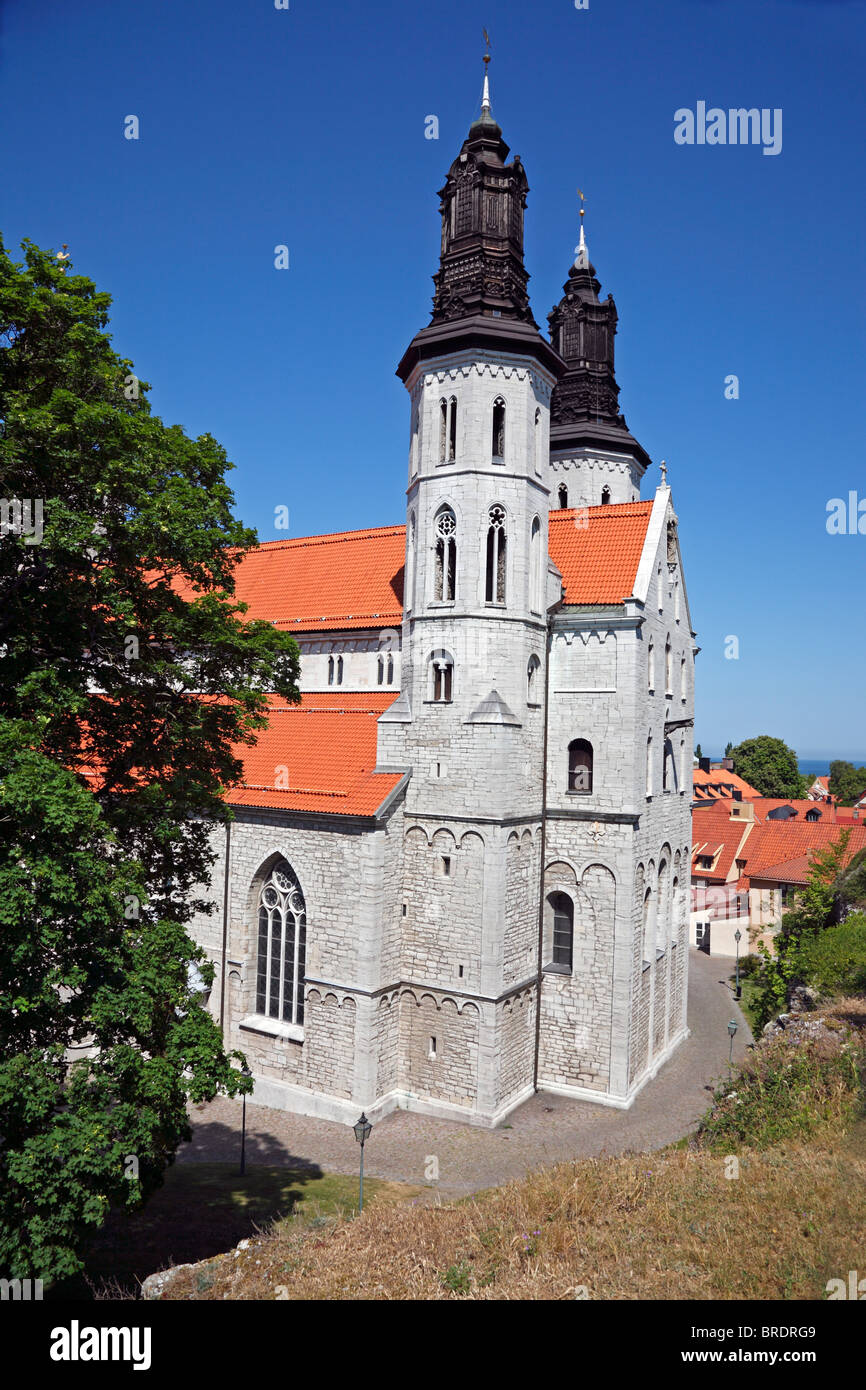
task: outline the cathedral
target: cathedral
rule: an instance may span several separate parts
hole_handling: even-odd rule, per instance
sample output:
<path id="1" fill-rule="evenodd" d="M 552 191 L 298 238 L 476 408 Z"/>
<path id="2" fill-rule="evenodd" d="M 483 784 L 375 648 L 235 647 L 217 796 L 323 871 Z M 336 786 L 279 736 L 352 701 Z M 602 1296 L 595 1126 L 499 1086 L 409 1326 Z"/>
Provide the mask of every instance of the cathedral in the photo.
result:
<path id="1" fill-rule="evenodd" d="M 486 76 L 481 108 L 441 188 L 441 253 L 430 322 L 411 340 L 396 370 L 410 398 L 405 525 L 269 542 L 244 557 L 236 587 L 250 613 L 294 634 L 301 652 L 301 704 L 271 698 L 268 728 L 244 754 L 244 778 L 226 794 L 235 818 L 214 834 L 213 913 L 196 917 L 193 932 L 216 967 L 209 1003 L 229 1048 L 245 1052 L 261 1104 L 347 1122 L 404 1109 L 493 1127 L 537 1090 L 626 1108 L 687 1035 L 687 898 L 690 866 L 694 643 L 682 570 L 675 510 L 666 477 L 646 501 L 640 490 L 651 459 L 626 427 L 613 369 L 617 308 L 601 291 L 581 224 L 580 245 L 544 337 L 530 308 L 522 244 L 528 176 L 493 117 Z"/>

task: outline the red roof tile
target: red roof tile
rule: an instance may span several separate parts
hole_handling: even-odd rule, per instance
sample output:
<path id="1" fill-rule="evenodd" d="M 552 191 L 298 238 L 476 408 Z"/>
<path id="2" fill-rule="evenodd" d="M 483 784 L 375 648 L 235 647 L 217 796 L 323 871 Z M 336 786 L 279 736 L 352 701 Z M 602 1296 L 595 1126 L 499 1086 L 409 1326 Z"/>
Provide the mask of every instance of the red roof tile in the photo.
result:
<path id="1" fill-rule="evenodd" d="M 551 510 L 549 520 L 549 553 L 562 574 L 565 586 L 565 602 L 570 605 L 617 604 L 632 595 L 653 503 L 649 501 L 574 509 Z"/>
<path id="2" fill-rule="evenodd" d="M 254 747 L 235 747 L 235 754 L 244 761 L 243 783 L 225 793 L 230 805 L 274 808 L 291 811 L 315 811 L 330 815 L 372 815 L 400 781 L 401 774 L 374 772 L 377 754 L 377 719 L 397 697 L 396 692 L 381 694 L 328 692 L 305 694 L 300 705 L 286 705 L 279 696 L 270 698 L 269 727 L 259 734 Z"/>

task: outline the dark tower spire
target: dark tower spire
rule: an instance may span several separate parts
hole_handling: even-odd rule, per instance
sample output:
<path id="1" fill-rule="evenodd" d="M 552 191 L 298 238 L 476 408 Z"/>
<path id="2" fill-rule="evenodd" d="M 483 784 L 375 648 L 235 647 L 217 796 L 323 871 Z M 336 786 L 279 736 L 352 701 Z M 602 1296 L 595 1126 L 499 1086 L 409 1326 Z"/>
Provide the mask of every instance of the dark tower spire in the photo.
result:
<path id="1" fill-rule="evenodd" d="M 552 343 L 566 363 L 568 369 L 555 386 L 551 402 L 551 449 L 562 449 L 572 445 L 602 445 L 635 454 L 645 467 L 650 463 L 649 457 L 628 431 L 625 419 L 619 409 L 619 390 L 614 373 L 614 343 L 618 318 L 613 297 L 609 294 L 603 302 L 599 300 L 600 285 L 586 245 L 581 209 L 580 239 L 562 298 L 548 316 Z"/>
<path id="2" fill-rule="evenodd" d="M 533 350 L 558 376 L 564 367 L 541 334 L 531 312 L 527 287 L 529 277 L 523 262 L 523 223 L 528 183 L 519 155 L 507 164 L 509 149 L 492 114 L 488 76 L 485 70 L 480 116 L 472 125 L 439 193 L 442 222 L 440 267 L 434 278 L 433 310 L 429 326 L 416 335 L 397 371 L 404 380 L 419 355 L 428 356 L 428 339 L 438 353 L 447 339 L 505 348 L 510 342 L 517 351 Z"/>

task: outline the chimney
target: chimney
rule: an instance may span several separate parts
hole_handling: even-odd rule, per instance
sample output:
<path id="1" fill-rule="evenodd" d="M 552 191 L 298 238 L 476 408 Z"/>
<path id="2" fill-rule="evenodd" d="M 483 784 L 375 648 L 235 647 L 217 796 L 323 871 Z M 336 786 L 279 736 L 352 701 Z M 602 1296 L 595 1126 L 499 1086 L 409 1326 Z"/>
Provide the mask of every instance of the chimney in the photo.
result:
<path id="1" fill-rule="evenodd" d="M 711 759 L 708 757 L 701 757 L 699 760 L 699 769 L 705 773 L 709 774 L 711 770 Z"/>
<path id="2" fill-rule="evenodd" d="M 742 801 L 743 798 L 741 789 L 734 788 L 732 791 L 732 799 L 736 801 Z"/>
<path id="3" fill-rule="evenodd" d="M 731 772 L 733 771 L 734 767 L 733 759 L 729 757 L 726 757 L 721 760 L 721 767 L 725 770 Z"/>

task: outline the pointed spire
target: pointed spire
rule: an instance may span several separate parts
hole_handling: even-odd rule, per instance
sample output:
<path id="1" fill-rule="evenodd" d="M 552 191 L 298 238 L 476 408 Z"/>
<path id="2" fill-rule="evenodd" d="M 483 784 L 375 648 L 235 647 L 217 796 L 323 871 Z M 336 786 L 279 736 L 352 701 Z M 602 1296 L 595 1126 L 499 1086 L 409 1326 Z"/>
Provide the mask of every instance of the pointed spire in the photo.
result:
<path id="1" fill-rule="evenodd" d="M 492 115 L 489 86 L 489 79 L 487 71 L 485 70 L 483 85 L 481 108 L 481 115 L 482 119 L 490 119 Z"/>
<path id="2" fill-rule="evenodd" d="M 583 223 L 580 224 L 580 238 L 578 246 L 575 248 L 576 256 L 574 263 L 574 269 L 589 269 L 590 265 L 588 249 L 585 239 L 585 235 Z"/>

